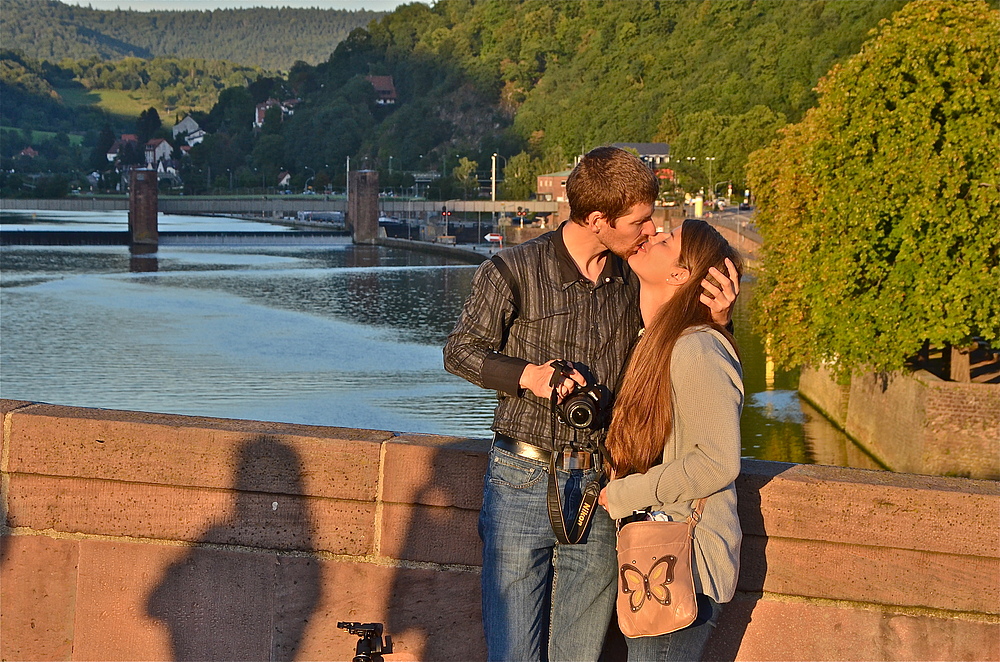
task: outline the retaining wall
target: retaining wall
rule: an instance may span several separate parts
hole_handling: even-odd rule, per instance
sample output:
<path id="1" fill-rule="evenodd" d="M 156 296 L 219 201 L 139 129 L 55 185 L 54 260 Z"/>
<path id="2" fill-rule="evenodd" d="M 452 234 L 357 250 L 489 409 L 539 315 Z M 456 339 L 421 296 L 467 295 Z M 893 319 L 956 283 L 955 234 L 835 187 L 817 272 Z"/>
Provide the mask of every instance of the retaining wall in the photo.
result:
<path id="1" fill-rule="evenodd" d="M 64 407 L 4 400 L 0 465 L 6 526 L 0 541 L 0 658 L 6 660 L 351 659 L 357 639 L 336 627 L 338 621 L 382 622 L 396 644 L 391 660 L 476 660 L 485 657 L 480 625 L 477 518 L 487 447 L 484 440 Z M 737 486 L 745 536 L 739 589 L 710 644 L 709 660 L 1000 660 L 1000 490 L 994 482 L 745 460 Z M 612 637 L 605 659 L 622 660 L 621 639 Z"/>
<path id="2" fill-rule="evenodd" d="M 800 377 L 799 392 L 874 456 L 895 471 L 936 475 L 952 475 L 1000 480 L 1000 385 L 990 384 L 947 382 L 926 371 L 905 374 L 897 372 L 884 375 L 856 375 L 846 384 L 838 384 L 827 369 L 803 369 Z"/>

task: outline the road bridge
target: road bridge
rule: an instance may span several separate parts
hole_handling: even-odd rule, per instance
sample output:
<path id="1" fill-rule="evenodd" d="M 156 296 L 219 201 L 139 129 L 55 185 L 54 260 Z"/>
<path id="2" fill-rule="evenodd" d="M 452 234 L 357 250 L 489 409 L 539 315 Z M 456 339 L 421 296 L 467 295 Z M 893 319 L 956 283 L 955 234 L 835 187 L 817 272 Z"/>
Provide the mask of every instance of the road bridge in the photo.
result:
<path id="1" fill-rule="evenodd" d="M 347 211 L 347 202 L 344 197 L 324 196 L 235 196 L 227 197 L 205 196 L 170 196 L 160 195 L 159 200 L 159 212 L 164 213 L 186 215 L 251 215 L 271 217 L 294 216 L 300 211 Z M 443 205 L 455 213 L 493 213 L 510 215 L 516 213 L 519 207 L 546 214 L 557 212 L 559 203 L 538 201 L 515 201 L 459 200 L 438 201 L 379 198 L 379 209 L 382 214 L 389 216 L 416 217 L 439 213 Z M 128 196 L 81 196 L 58 199 L 0 199 L 0 210 L 84 211 L 126 211 L 128 207 Z"/>

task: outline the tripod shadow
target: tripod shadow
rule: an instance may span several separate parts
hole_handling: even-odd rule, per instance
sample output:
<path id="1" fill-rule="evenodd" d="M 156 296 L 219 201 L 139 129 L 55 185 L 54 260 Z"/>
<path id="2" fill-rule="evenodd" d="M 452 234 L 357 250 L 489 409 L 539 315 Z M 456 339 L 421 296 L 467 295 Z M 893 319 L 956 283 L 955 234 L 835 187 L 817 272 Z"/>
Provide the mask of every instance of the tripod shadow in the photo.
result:
<path id="1" fill-rule="evenodd" d="M 266 550 L 281 549 L 312 550 L 314 527 L 304 500 L 293 496 L 302 494 L 300 458 L 293 449 L 274 438 L 261 435 L 245 441 L 238 450 L 238 466 L 234 482 L 235 506 L 231 517 L 207 530 L 185 556 L 167 568 L 160 583 L 147 598 L 146 612 L 152 618 L 163 622 L 169 630 L 174 660 L 293 660 L 298 652 L 306 626 L 320 601 L 320 568 L 315 558 L 281 555 Z M 223 548 L 219 545 L 237 545 L 254 548 L 249 550 Z"/>

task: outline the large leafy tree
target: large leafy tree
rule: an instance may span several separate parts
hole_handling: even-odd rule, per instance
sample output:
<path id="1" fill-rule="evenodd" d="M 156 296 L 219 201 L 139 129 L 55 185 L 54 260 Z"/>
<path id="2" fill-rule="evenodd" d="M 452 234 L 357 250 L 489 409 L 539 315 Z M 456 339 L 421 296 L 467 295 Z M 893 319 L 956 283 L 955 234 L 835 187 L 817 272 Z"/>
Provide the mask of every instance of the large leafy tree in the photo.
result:
<path id="1" fill-rule="evenodd" d="M 751 157 L 750 176 L 759 200 L 758 225 L 765 241 L 757 318 L 770 339 L 775 360 L 785 366 L 831 364 L 842 374 L 857 369 L 891 370 L 900 368 L 928 342 L 935 346 L 962 345 L 979 336 L 996 346 L 1000 340 L 1000 102 L 1000 13 L 981 1 L 917 0 L 883 23 L 857 56 L 832 70 L 819 84 L 820 103 L 799 123 L 785 128 L 783 137 Z"/>

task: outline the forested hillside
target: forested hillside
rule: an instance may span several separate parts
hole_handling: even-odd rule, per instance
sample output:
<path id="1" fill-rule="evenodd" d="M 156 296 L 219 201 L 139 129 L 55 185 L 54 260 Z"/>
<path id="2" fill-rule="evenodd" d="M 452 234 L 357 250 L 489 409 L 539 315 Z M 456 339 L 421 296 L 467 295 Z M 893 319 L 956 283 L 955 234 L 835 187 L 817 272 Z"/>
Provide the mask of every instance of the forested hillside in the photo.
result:
<path id="1" fill-rule="evenodd" d="M 459 150 L 483 165 L 495 148 L 510 159 L 507 174 L 508 189 L 532 186 L 537 171 L 563 168 L 575 155 L 601 143 L 666 141 L 681 160 L 683 176 L 708 184 L 706 157 L 714 157 L 712 179 L 743 182 L 747 154 L 772 140 L 780 126 L 799 119 L 815 102 L 814 86 L 834 63 L 855 53 L 872 28 L 906 3 L 902 0 L 872 2 L 865 0 L 700 0 L 611 2 L 592 0 L 501 2 L 441 0 L 432 7 L 420 4 L 405 5 L 343 42 L 332 59 L 307 73 L 326 84 L 323 95 L 332 99 L 331 87 L 347 86 L 351 74 L 393 74 L 403 102 L 391 120 L 374 119 L 354 145 L 346 146 L 336 130 L 299 135 L 295 124 L 284 127 L 290 143 L 311 146 L 286 158 L 305 165 L 316 154 L 338 154 L 345 146 L 385 160 L 392 153 L 410 168 L 434 143 L 438 160 Z M 324 98 L 316 96 L 302 110 L 324 114 Z M 496 108 L 495 116 L 480 117 L 470 111 L 483 104 Z"/>
<path id="2" fill-rule="evenodd" d="M 365 10 L 277 9 L 261 8 L 230 10 L 141 12 L 120 10 L 100 11 L 49 0 L 3 0 L 3 9 L 0 13 L 0 41 L 4 48 L 17 50 L 29 57 L 57 62 L 66 58 L 83 59 L 94 57 L 102 60 L 117 59 L 130 56 L 143 58 L 166 57 L 224 60 L 274 70 L 287 70 L 298 60 L 314 64 L 326 59 L 337 44 L 356 28 L 364 26 L 384 14 Z"/>
<path id="3" fill-rule="evenodd" d="M 505 196 L 522 199 L 532 193 L 537 173 L 565 168 L 575 156 L 597 145 L 613 142 L 668 142 L 683 186 L 689 190 L 729 181 L 742 188 L 749 153 L 773 141 L 780 127 L 799 120 L 816 102 L 815 85 L 837 63 L 856 53 L 873 28 L 906 4 L 905 0 L 628 0 L 540 0 L 508 1 L 438 0 L 433 6 L 411 2 L 354 31 L 337 44 L 331 36 L 326 53 L 292 65 L 281 79 L 237 68 L 215 70 L 207 63 L 125 60 L 103 65 L 96 59 L 62 63 L 78 86 L 144 84 L 129 94 L 160 94 L 160 111 L 192 103 L 192 89 L 201 85 L 200 100 L 219 93 L 219 103 L 198 121 L 211 135 L 183 163 L 192 194 L 211 184 L 209 173 L 232 172 L 249 182 L 273 179 L 281 169 L 291 171 L 299 181 L 344 183 L 346 159 L 382 170 L 384 182 L 407 186 L 406 172 L 436 170 L 448 175 L 432 193 L 444 196 L 470 195 L 476 169 L 483 175 L 497 151 Z M 165 43 L 181 43 L 190 37 L 177 23 L 182 17 L 214 24 L 219 15 L 249 21 L 251 15 L 235 11 L 154 13 L 94 12 L 51 2 L 5 1 L 4 30 L 10 30 L 14 15 L 36 5 L 50 13 L 46 20 L 35 19 L 38 48 L 54 48 L 43 27 L 62 35 L 85 20 L 120 26 L 141 24 Z M 266 27 L 290 42 L 307 41 L 309 33 L 290 34 L 289 14 L 253 14 L 258 25 L 232 23 L 213 41 L 232 45 Z M 259 130 L 251 126 L 254 105 L 270 97 L 301 99 L 293 114 L 272 116 Z M 398 97 L 394 105 L 379 105 L 366 75 L 392 75 Z M 65 92 L 57 85 L 39 86 L 38 104 L 55 110 Z M 270 48 L 241 42 L 236 60 L 245 65 Z M 107 43 L 81 27 L 76 38 L 65 37 L 80 48 Z M 99 35 L 115 35 L 119 46 L 138 40 L 108 29 Z M 22 92 L 38 81 L 27 74 Z M 18 128 L 49 129 L 21 121 Z M 5 155 L 25 147 L 8 143 Z M 36 68 L 51 72 L 53 64 L 38 64 Z M 234 86 L 219 92 L 220 80 Z M 113 124 L 114 133 L 130 128 Z M 74 19 L 55 19 L 69 12 Z"/>

